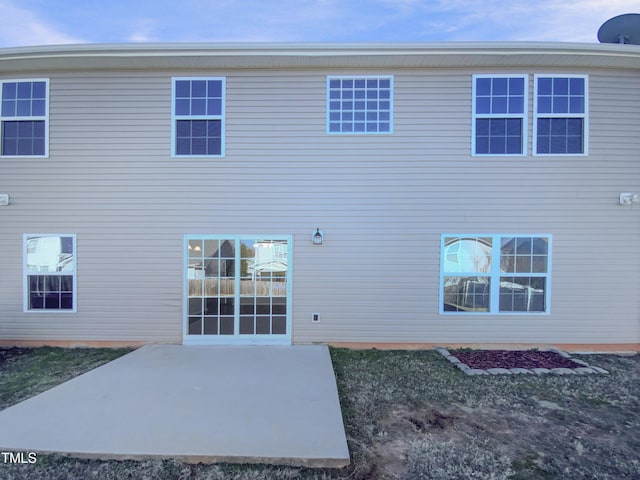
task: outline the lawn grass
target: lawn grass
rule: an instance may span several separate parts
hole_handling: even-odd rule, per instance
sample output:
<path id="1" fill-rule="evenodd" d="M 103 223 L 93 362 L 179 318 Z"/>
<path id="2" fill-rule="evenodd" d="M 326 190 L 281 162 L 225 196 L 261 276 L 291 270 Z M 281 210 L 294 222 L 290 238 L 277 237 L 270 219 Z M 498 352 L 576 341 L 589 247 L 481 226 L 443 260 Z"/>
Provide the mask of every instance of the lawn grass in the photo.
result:
<path id="1" fill-rule="evenodd" d="M 389 479 L 477 479 L 512 480 L 640 478 L 640 356 L 593 355 L 585 359 L 591 364 L 611 371 L 609 375 L 536 376 L 528 375 L 474 377 L 465 375 L 434 351 L 392 351 L 331 349 L 352 461 L 349 467 L 334 470 L 252 465 L 189 465 L 173 460 L 137 461 L 104 461 L 68 458 L 57 455 L 39 456 L 36 465 L 0 465 L 0 479 L 163 479 L 201 480 L 235 479 L 239 480 L 340 479 L 358 480 Z M 101 350 L 34 349 L 7 366 L 0 366 L 0 409 L 118 356 L 125 351 Z"/>

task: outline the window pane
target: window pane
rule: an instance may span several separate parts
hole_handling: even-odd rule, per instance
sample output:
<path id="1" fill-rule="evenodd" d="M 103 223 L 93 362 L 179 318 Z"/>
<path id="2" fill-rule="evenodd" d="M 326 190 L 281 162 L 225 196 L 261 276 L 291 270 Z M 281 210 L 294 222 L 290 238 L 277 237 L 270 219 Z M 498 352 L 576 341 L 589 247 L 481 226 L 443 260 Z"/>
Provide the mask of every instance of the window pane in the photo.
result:
<path id="1" fill-rule="evenodd" d="M 46 99 L 46 82 L 33 82 L 32 85 L 32 98 L 37 99 Z"/>
<path id="2" fill-rule="evenodd" d="M 490 113 L 497 114 L 504 114 L 508 112 L 507 101 L 507 96 L 500 96 L 498 97 L 493 97 L 492 102 L 492 112 Z"/>
<path id="3" fill-rule="evenodd" d="M 500 312 L 530 312 L 542 312 L 546 311 L 545 300 L 546 278 L 542 277 L 500 277 Z"/>
<path id="4" fill-rule="evenodd" d="M 190 81 L 186 80 L 180 80 L 175 82 L 175 86 L 176 98 L 189 98 L 191 89 Z"/>
<path id="5" fill-rule="evenodd" d="M 16 99 L 17 97 L 17 83 L 13 82 L 8 82 L 3 84 L 2 91 L 2 98 L 3 100 L 10 99 Z"/>
<path id="6" fill-rule="evenodd" d="M 494 78 L 492 84 L 492 92 L 491 92 L 493 96 L 500 95 L 506 95 L 508 91 L 508 78 Z"/>
<path id="7" fill-rule="evenodd" d="M 446 276 L 443 278 L 444 300 L 443 310 L 448 311 L 459 311 L 482 312 L 489 311 L 490 293 L 490 277 L 485 277 Z"/>
<path id="8" fill-rule="evenodd" d="M 444 253 L 445 253 L 444 271 L 452 273 L 455 272 L 476 272 L 480 273 L 489 272 L 491 268 L 492 242 L 491 238 L 459 238 L 453 237 L 445 239 Z"/>
<path id="9" fill-rule="evenodd" d="M 73 262 L 72 237 L 55 237 L 48 236 L 44 237 L 28 237 L 26 243 L 26 268 L 28 272 L 69 272 L 73 271 Z M 71 242 L 71 249 L 68 243 Z"/>
<path id="10" fill-rule="evenodd" d="M 538 119 L 537 150 L 538 153 L 564 154 L 571 153 L 583 153 L 583 119 L 579 118 L 575 119 L 557 118 L 549 119 Z"/>
<path id="11" fill-rule="evenodd" d="M 188 322 L 188 334 L 191 335 L 201 335 L 202 333 L 202 318 L 198 316 L 196 317 L 189 317 Z"/>
<path id="12" fill-rule="evenodd" d="M 5 121 L 3 124 L 3 155 L 44 155 L 44 134 L 44 121 Z"/>
<path id="13" fill-rule="evenodd" d="M 239 332 L 241 334 L 255 334 L 255 329 L 254 318 L 251 314 L 251 316 L 240 315 Z"/>

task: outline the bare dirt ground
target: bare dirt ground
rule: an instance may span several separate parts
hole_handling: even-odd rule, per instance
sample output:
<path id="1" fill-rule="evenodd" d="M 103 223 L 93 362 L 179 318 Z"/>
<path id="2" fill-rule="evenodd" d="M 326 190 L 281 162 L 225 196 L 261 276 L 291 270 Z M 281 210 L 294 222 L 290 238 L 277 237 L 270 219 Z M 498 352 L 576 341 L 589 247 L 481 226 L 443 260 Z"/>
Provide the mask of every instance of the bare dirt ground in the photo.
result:
<path id="1" fill-rule="evenodd" d="M 40 456 L 34 465 L 9 465 L 0 463 L 0 479 L 154 479 L 204 480 L 233 479 L 241 480 L 294 479 L 448 479 L 530 480 L 561 479 L 640 479 L 640 356 L 597 355 L 584 358 L 588 363 L 611 371 L 609 375 L 536 376 L 524 375 L 470 377 L 461 372 L 434 351 L 356 351 L 333 349 L 331 353 L 337 377 L 352 464 L 344 469 L 326 470 L 254 465 L 188 465 L 170 459 L 144 462 L 73 459 L 56 455 Z M 0 360 L 0 409 L 20 398 L 18 382 L 29 397 L 34 390 L 29 385 L 14 378 L 55 377 L 35 382 L 41 387 L 60 380 L 60 371 L 69 370 L 75 374 L 123 353 L 104 350 L 60 350 L 43 356 L 37 348 L 4 363 Z M 8 385 L 12 393 L 5 397 Z"/>

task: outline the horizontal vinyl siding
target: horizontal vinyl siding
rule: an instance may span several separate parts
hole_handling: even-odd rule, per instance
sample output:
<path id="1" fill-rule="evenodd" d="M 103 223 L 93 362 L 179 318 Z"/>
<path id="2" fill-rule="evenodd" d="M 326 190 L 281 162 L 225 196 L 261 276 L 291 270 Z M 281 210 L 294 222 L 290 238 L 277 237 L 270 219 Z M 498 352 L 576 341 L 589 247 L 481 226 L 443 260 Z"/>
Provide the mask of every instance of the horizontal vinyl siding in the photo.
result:
<path id="1" fill-rule="evenodd" d="M 640 192 L 639 74 L 613 71 L 556 71 L 560 73 L 589 73 L 590 97 L 589 157 L 471 157 L 471 74 L 496 72 L 407 68 L 399 71 L 300 71 L 114 72 L 110 74 L 37 74 L 50 77 L 50 159 L 0 159 L 0 191 L 11 194 L 11 207 L 0 207 L 0 339 L 111 340 L 174 342 L 182 341 L 183 234 L 280 234 L 293 236 L 293 342 L 376 342 L 617 343 L 640 342 L 638 284 L 640 277 L 640 206 L 622 207 L 616 203 L 620 191 Z M 537 233 L 553 235 L 553 267 L 550 315 L 438 315 L 441 233 Z M 171 158 L 170 153 L 171 76 L 226 76 L 226 158 Z M 77 233 L 78 313 L 22 313 L 22 233 Z M 394 134 L 373 136 L 326 135 L 326 74 L 394 74 Z M 318 227 L 325 233 L 323 246 L 311 246 L 311 233 Z M 310 323 L 313 312 L 320 312 L 320 323 Z M 510 73 L 544 73 L 519 69 Z"/>

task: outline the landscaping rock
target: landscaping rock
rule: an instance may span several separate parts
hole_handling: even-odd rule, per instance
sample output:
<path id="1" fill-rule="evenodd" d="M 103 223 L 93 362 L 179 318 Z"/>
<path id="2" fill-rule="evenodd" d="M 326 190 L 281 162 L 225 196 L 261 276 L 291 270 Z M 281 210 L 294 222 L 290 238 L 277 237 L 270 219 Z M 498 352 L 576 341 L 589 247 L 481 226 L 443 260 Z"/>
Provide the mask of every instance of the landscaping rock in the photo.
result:
<path id="1" fill-rule="evenodd" d="M 597 373 L 594 369 L 587 367 L 579 367 L 581 368 L 576 368 L 575 371 L 576 372 L 579 374 L 593 374 Z"/>
<path id="2" fill-rule="evenodd" d="M 608 374 L 610 373 L 606 370 L 599 367 L 591 366 L 590 368 L 594 370 L 598 373 L 604 374 Z"/>
<path id="3" fill-rule="evenodd" d="M 509 369 L 512 374 L 533 374 L 533 372 L 531 370 L 523 368 L 512 368 L 510 369 Z"/>
<path id="4" fill-rule="evenodd" d="M 572 361 L 575 363 L 582 365 L 586 367 L 590 367 L 590 365 L 586 362 L 578 359 L 572 358 Z"/>
<path id="5" fill-rule="evenodd" d="M 550 370 L 552 373 L 560 375 L 575 375 L 576 373 L 573 369 L 565 368 L 554 368 Z"/>
<path id="6" fill-rule="evenodd" d="M 462 370 L 468 375 L 476 375 L 474 376 L 481 375 L 489 375 L 489 374 L 486 370 L 482 369 L 469 369 L 465 370 Z"/>
<path id="7" fill-rule="evenodd" d="M 544 368 L 533 368 L 532 371 L 536 374 L 547 374 L 551 373 L 551 370 Z"/>
<path id="8" fill-rule="evenodd" d="M 499 374 L 511 375 L 512 373 L 510 370 L 502 368 L 489 368 L 491 369 L 487 369 L 487 372 L 493 375 L 501 375 Z"/>

